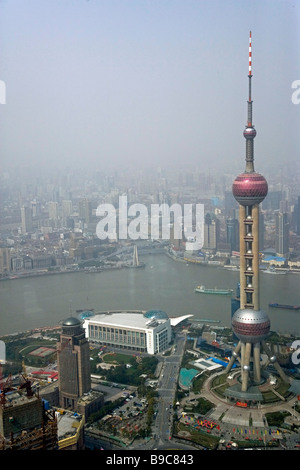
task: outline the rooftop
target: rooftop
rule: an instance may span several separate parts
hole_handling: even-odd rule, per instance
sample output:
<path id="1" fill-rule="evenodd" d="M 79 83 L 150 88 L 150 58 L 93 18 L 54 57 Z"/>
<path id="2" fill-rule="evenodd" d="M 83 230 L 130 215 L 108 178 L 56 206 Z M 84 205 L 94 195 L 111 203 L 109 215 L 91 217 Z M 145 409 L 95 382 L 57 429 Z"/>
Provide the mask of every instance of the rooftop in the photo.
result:
<path id="1" fill-rule="evenodd" d="M 119 327 L 137 329 L 144 329 L 148 327 L 152 322 L 156 318 L 147 318 L 141 313 L 143 312 L 139 313 L 128 311 L 112 313 L 109 312 L 101 314 L 98 314 L 90 318 L 87 318 L 84 322 L 84 328 L 87 328 L 88 324 L 95 324 L 99 323 L 110 326 L 114 325 Z M 167 321 L 167 318 L 163 320 L 157 320 L 163 322 Z"/>

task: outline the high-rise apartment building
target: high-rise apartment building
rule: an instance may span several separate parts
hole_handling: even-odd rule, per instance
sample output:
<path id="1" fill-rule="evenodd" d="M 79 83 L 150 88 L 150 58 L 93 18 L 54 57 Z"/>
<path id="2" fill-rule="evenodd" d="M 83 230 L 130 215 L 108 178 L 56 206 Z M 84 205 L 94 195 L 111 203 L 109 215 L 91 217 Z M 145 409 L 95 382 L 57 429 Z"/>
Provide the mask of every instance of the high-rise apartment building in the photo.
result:
<path id="1" fill-rule="evenodd" d="M 219 227 L 218 222 L 217 220 L 212 218 L 211 214 L 207 213 L 205 217 L 204 230 L 204 238 L 203 249 L 209 250 L 210 251 L 214 251 L 217 249 L 218 237 L 218 231 Z"/>
<path id="2" fill-rule="evenodd" d="M 92 205 L 90 201 L 86 198 L 79 200 L 79 218 L 83 220 L 86 224 L 89 224 L 91 222 L 92 218 Z"/>
<path id="3" fill-rule="evenodd" d="M 287 212 L 282 212 L 278 211 L 275 215 L 275 250 L 277 255 L 282 257 L 287 258 L 289 253 L 289 225 L 288 216 Z"/>
<path id="4" fill-rule="evenodd" d="M 8 274 L 11 270 L 11 249 L 7 247 L 2 247 L 4 248 L 0 248 L 0 275 L 4 275 Z"/>
<path id="5" fill-rule="evenodd" d="M 60 407 L 67 410 L 75 411 L 87 418 L 91 414 L 98 411 L 102 407 L 104 402 L 104 398 L 102 393 L 91 389 L 90 353 L 88 340 L 85 335 L 85 330 L 83 327 L 83 322 L 75 317 L 71 316 L 61 323 L 62 329 L 60 340 L 57 345 L 59 384 L 59 397 Z"/>
<path id="6" fill-rule="evenodd" d="M 32 232 L 33 229 L 32 214 L 31 208 L 27 207 L 28 206 L 23 206 L 21 209 L 21 223 L 22 233 L 25 234 Z"/>
<path id="7" fill-rule="evenodd" d="M 300 237 L 300 196 L 298 196 L 298 202 L 295 209 L 296 211 L 296 232 Z"/>
<path id="8" fill-rule="evenodd" d="M 60 405 L 62 408 L 76 410 L 78 401 L 84 394 L 90 392 L 91 388 L 90 367 L 90 360 L 89 343 L 85 336 L 85 330 L 82 326 L 82 322 L 78 319 L 74 317 L 70 317 L 62 322 L 62 331 L 60 336 L 60 340 L 57 345 L 58 351 L 59 392 L 60 398 Z"/>
<path id="9" fill-rule="evenodd" d="M 239 227 L 238 220 L 234 218 L 231 217 L 226 220 L 226 240 L 230 247 L 231 252 L 234 251 L 239 251 Z"/>

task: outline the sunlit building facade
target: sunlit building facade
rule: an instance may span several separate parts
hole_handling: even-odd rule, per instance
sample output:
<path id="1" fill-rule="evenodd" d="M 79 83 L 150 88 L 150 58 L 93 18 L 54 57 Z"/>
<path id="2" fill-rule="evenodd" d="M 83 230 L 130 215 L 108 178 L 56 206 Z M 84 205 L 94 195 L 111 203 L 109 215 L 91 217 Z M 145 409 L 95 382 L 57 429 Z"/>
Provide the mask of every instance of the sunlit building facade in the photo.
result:
<path id="1" fill-rule="evenodd" d="M 159 353 L 167 349 L 171 341 L 172 334 L 170 320 L 165 312 L 158 310 L 151 310 L 147 312 L 129 312 L 129 311 L 109 313 L 109 312 L 98 314 L 90 318 L 86 319 L 83 326 L 86 330 L 86 336 L 90 342 L 92 342 L 112 347 L 143 352 L 150 354 L 154 354 Z"/>

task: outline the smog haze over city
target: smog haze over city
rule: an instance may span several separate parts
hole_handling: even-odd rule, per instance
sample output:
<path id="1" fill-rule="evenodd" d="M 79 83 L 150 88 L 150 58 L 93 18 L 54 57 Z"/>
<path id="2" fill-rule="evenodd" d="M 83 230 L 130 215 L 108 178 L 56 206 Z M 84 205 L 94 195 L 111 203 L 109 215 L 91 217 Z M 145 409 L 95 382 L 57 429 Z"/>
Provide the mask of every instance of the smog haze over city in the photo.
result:
<path id="1" fill-rule="evenodd" d="M 299 156 L 300 103 L 297 88 L 300 78 L 299 45 L 300 1 L 151 0 L 50 0 L 0 0 L 1 82 L 6 87 L 0 108 L 0 136 L 1 172 L 25 168 L 60 171 L 77 168 L 99 171 L 133 168 L 137 169 L 179 167 L 236 171 L 243 170 L 245 142 L 242 133 L 246 122 L 248 59 L 248 34 L 252 30 L 254 124 L 258 132 L 255 144 L 255 166 L 258 171 L 295 161 Z"/>
<path id="2" fill-rule="evenodd" d="M 177 451 L 252 448 L 287 450 L 299 448 L 300 398 L 300 158 L 300 0 L 0 0 L 0 377 L 0 449 L 92 449 L 133 452 L 165 450 L 177 465 Z M 130 462 L 107 460 L 107 464 Z"/>

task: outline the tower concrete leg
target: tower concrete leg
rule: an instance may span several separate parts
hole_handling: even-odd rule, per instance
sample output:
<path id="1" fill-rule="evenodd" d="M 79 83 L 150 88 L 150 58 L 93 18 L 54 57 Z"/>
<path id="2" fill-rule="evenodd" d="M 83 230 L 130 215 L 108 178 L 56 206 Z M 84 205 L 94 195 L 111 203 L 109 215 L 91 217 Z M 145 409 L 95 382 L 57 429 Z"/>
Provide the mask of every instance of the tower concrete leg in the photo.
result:
<path id="1" fill-rule="evenodd" d="M 241 368 L 241 381 L 243 382 L 244 373 L 244 369 L 245 353 L 245 343 L 243 342 L 241 342 L 241 362 L 240 360 Z"/>
<path id="2" fill-rule="evenodd" d="M 238 355 L 241 348 L 241 343 L 239 340 L 239 343 L 237 345 L 227 366 L 225 372 L 228 373 L 231 369 L 234 363 L 237 358 Z"/>
<path id="3" fill-rule="evenodd" d="M 250 367 L 251 346 L 251 343 L 246 343 L 244 349 L 244 356 L 242 360 L 242 368 L 243 372 L 242 377 L 242 392 L 246 392 L 248 388 L 248 383 Z"/>
<path id="4" fill-rule="evenodd" d="M 288 377 L 287 377 L 277 361 L 276 356 L 272 356 L 271 350 L 269 348 L 266 344 L 265 341 L 262 341 L 262 345 L 264 350 L 268 356 L 270 360 L 270 361 L 273 365 L 281 378 L 285 383 L 288 383 L 289 381 Z"/>
<path id="5" fill-rule="evenodd" d="M 256 383 L 260 383 L 261 379 L 260 357 L 260 343 L 258 342 L 259 343 L 255 343 L 253 347 L 253 356 L 254 376 L 254 382 Z"/>

